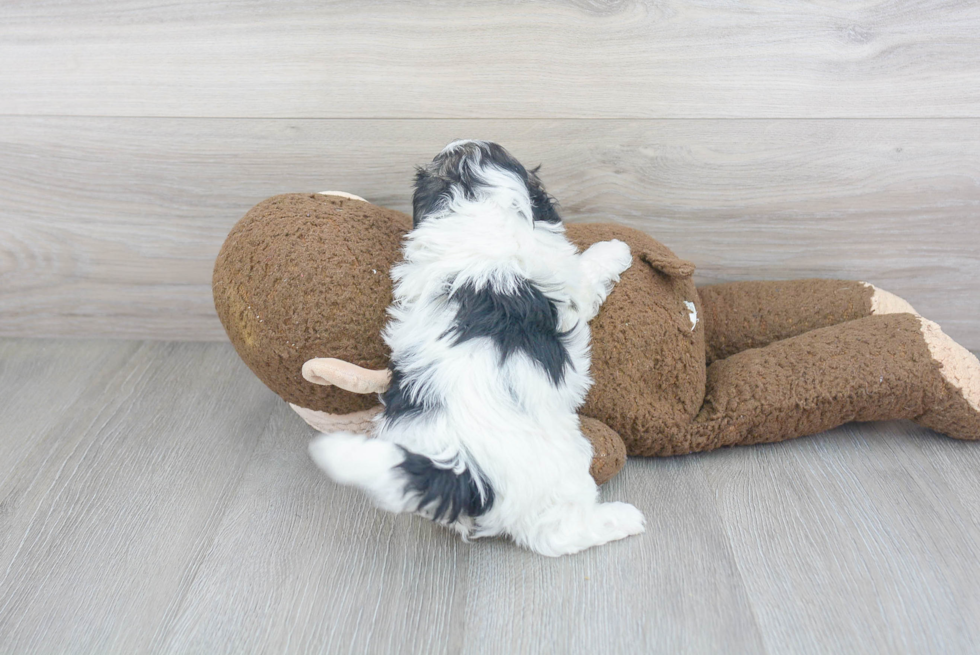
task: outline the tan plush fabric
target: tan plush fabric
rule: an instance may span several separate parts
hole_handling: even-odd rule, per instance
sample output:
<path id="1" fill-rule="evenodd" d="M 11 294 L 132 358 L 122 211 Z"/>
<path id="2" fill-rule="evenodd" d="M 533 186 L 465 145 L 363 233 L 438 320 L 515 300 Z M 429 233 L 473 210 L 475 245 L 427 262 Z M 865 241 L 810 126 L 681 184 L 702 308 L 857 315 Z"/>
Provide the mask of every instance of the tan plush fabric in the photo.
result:
<path id="1" fill-rule="evenodd" d="M 932 358 L 941 364 L 943 377 L 961 393 L 973 410 L 980 411 L 980 364 L 976 356 L 954 341 L 942 331 L 938 324 L 920 317 L 920 328 Z"/>
<path id="2" fill-rule="evenodd" d="M 387 390 L 391 382 L 391 373 L 389 369 L 367 369 L 353 364 L 347 361 L 331 358 L 314 358 L 303 363 L 302 372 L 304 379 L 315 384 L 324 385 L 333 385 L 345 390 L 358 394 L 382 393 Z"/>
<path id="3" fill-rule="evenodd" d="M 896 295 L 867 283 L 862 283 L 872 290 L 870 313 L 874 315 L 896 313 L 909 313 L 918 315 L 918 312 L 905 300 Z"/>
<path id="4" fill-rule="evenodd" d="M 382 407 L 378 405 L 366 410 L 343 414 L 333 414 L 309 409 L 290 403 L 290 407 L 309 425 L 320 432 L 327 432 L 346 431 L 358 434 L 370 434 L 373 428 L 373 420 L 380 414 Z"/>
<path id="5" fill-rule="evenodd" d="M 915 419 L 922 425 L 956 438 L 973 440 L 980 439 L 980 362 L 977 357 L 947 336 L 936 323 L 920 317 L 920 329 L 932 357 L 939 364 L 944 383 L 943 392 L 927 413 Z"/>

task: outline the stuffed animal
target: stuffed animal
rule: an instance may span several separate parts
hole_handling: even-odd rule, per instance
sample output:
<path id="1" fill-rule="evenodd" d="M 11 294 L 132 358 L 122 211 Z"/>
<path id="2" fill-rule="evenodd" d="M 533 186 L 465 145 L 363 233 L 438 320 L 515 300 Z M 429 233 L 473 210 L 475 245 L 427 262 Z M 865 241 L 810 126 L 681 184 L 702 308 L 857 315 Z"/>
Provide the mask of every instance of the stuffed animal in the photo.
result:
<path id="1" fill-rule="evenodd" d="M 623 465 L 626 456 L 676 455 L 734 445 L 774 442 L 824 431 L 850 421 L 908 419 L 957 439 L 980 440 L 980 361 L 898 297 L 863 282 L 817 279 L 776 282 L 743 282 L 695 288 L 692 277 L 695 267 L 646 234 L 617 224 L 567 224 L 567 236 L 583 250 L 597 241 L 620 239 L 630 246 L 634 259 L 592 323 L 592 388 L 579 416 L 596 453 L 591 471 L 598 484 L 610 479 Z M 345 193 L 279 195 L 259 203 L 232 229 L 215 263 L 213 286 L 215 307 L 234 347 L 251 370 L 314 427 L 322 431 L 365 430 L 380 408 L 377 394 L 388 385 L 387 355 L 381 336 L 393 290 L 388 271 L 399 258 L 401 239 L 411 227 L 411 217 Z"/>

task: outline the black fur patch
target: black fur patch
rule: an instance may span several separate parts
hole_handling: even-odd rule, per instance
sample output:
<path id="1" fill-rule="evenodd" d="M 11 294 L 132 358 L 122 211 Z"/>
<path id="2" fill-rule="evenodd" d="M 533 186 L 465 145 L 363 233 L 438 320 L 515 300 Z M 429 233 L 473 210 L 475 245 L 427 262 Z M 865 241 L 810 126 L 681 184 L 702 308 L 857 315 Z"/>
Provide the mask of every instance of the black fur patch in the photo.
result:
<path id="1" fill-rule="evenodd" d="M 561 222 L 562 220 L 557 210 L 557 202 L 545 190 L 537 175 L 540 165 L 528 173 L 527 185 L 532 206 L 533 216 L 534 220 L 555 224 Z"/>
<path id="2" fill-rule="evenodd" d="M 404 383 L 404 376 L 397 366 L 391 365 L 391 382 L 388 388 L 381 396 L 384 407 L 384 417 L 391 421 L 407 417 L 416 416 L 424 412 L 426 408 L 424 404 L 409 394 Z"/>
<path id="3" fill-rule="evenodd" d="M 415 181 L 415 189 L 413 197 L 413 227 L 417 227 L 422 220 L 437 209 L 439 205 L 448 199 L 453 184 L 452 180 L 438 175 L 424 168 L 419 167 L 416 172 Z"/>
<path id="4" fill-rule="evenodd" d="M 482 183 L 478 176 L 480 167 L 489 164 L 512 173 L 522 180 L 527 188 L 532 207 L 533 220 L 556 223 L 561 221 L 553 199 L 546 192 L 537 174 L 539 167 L 530 172 L 504 148 L 497 143 L 473 141 L 462 143 L 448 152 L 441 153 L 427 166 L 417 168 L 413 201 L 413 227 L 417 227 L 424 218 L 439 208 L 440 204 L 445 203 L 454 187 L 471 200 Z"/>
<path id="5" fill-rule="evenodd" d="M 572 362 L 563 338 L 565 334 L 558 330 L 558 311 L 554 304 L 537 287 L 522 279 L 513 293 L 500 293 L 488 285 L 478 289 L 469 284 L 460 287 L 450 298 L 457 306 L 455 325 L 448 331 L 455 336 L 455 345 L 477 337 L 489 337 L 498 349 L 502 363 L 513 353 L 521 351 L 540 364 L 556 386 L 564 380 L 565 367 Z"/>
<path id="6" fill-rule="evenodd" d="M 444 519 L 451 523 L 456 521 L 462 514 L 472 517 L 477 517 L 486 513 L 493 506 L 494 496 L 492 488 L 483 480 L 484 495 L 481 495 L 478 485 L 468 469 L 458 475 L 450 469 L 440 468 L 429 458 L 409 451 L 399 446 L 403 451 L 405 459 L 398 467 L 407 475 L 407 488 L 420 495 L 418 510 L 430 508 L 434 520 Z"/>

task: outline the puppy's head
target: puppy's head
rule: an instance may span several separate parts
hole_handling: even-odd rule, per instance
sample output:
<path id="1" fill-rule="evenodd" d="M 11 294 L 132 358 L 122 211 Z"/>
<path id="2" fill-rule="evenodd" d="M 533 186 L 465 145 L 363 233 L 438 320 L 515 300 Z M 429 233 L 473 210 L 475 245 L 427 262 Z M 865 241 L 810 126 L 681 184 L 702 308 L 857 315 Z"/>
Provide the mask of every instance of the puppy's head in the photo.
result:
<path id="1" fill-rule="evenodd" d="M 549 196 L 537 175 L 538 168 L 529 171 L 503 147 L 493 142 L 470 140 L 458 140 L 449 144 L 426 166 L 417 168 L 413 201 L 413 224 L 416 228 L 425 219 L 450 210 L 453 203 L 484 201 L 493 202 L 506 209 L 513 209 L 524 221 L 554 224 L 562 222 L 554 199 Z"/>

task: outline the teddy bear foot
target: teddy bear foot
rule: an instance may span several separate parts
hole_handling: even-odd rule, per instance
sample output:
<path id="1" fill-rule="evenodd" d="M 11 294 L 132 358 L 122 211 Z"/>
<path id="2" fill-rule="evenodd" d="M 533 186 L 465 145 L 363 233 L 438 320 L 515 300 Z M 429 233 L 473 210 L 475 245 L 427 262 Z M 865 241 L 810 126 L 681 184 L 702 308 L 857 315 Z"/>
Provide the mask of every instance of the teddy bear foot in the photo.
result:
<path id="1" fill-rule="evenodd" d="M 872 294 L 869 300 L 870 304 L 870 315 L 878 315 L 900 313 L 907 313 L 919 316 L 920 314 L 904 299 L 896 295 L 867 282 L 859 283 L 872 290 Z"/>
<path id="2" fill-rule="evenodd" d="M 870 302 L 872 315 L 905 313 L 912 314 L 919 318 L 921 331 L 933 360 L 940 365 L 939 371 L 943 379 L 942 387 L 943 392 L 933 409 L 915 419 L 919 424 L 954 438 L 969 440 L 980 440 L 980 361 L 969 351 L 942 332 L 939 325 L 922 317 L 906 300 L 864 281 L 865 286 L 873 290 Z"/>
<path id="3" fill-rule="evenodd" d="M 921 330 L 933 360 L 940 365 L 939 371 L 942 376 L 944 392 L 931 410 L 915 419 L 919 424 L 954 438 L 968 440 L 980 440 L 980 361 L 969 351 L 945 334 L 936 323 L 920 317 Z"/>

